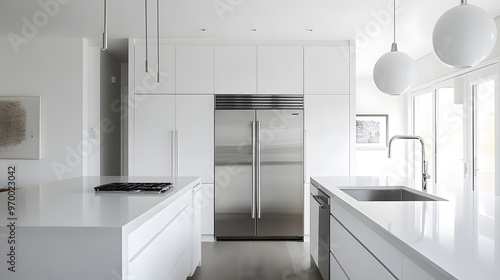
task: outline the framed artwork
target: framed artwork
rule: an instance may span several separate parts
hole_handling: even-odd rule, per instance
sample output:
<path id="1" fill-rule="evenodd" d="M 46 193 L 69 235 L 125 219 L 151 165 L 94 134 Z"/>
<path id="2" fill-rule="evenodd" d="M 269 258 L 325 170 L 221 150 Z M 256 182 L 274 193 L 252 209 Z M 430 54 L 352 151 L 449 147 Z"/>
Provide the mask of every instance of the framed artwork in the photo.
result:
<path id="1" fill-rule="evenodd" d="M 28 97 L 22 96 L 0 96 L 0 158 L 5 159 L 40 159 L 40 126 L 41 100 L 40 96 L 32 96 Z"/>
<path id="2" fill-rule="evenodd" d="M 388 114 L 373 114 L 371 115 L 356 115 L 356 148 L 361 149 L 386 149 L 388 142 Z"/>

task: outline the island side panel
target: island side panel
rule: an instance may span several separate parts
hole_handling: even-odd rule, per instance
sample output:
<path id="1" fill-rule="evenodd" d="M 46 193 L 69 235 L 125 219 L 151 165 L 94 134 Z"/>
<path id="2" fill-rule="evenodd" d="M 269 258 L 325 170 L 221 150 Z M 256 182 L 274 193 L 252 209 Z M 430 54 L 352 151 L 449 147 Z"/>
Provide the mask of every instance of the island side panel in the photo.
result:
<path id="1" fill-rule="evenodd" d="M 99 280 L 122 279 L 122 235 L 121 228 L 91 227 L 23 227 L 16 228 L 15 261 L 15 273 L 7 269 L 12 265 L 7 263 L 8 253 L 12 244 L 8 244 L 3 238 L 0 244 L 0 252 L 2 261 L 0 267 L 0 279 L 25 280 L 41 279 L 62 280 L 85 280 L 92 279 Z M 8 228 L 0 227 L 0 237 L 6 235 Z"/>

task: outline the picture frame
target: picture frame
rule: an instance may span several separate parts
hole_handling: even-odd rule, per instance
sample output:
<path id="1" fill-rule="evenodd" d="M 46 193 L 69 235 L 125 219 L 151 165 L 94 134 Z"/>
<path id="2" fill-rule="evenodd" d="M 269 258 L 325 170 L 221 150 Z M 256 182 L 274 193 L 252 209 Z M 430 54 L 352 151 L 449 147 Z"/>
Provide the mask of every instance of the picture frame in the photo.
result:
<path id="1" fill-rule="evenodd" d="M 41 153 L 40 132 L 41 124 L 40 118 L 41 114 L 41 96 L 0 96 L 0 159 L 41 159 Z"/>
<path id="2" fill-rule="evenodd" d="M 388 114 L 357 114 L 356 117 L 356 149 L 387 149 L 388 143 Z"/>

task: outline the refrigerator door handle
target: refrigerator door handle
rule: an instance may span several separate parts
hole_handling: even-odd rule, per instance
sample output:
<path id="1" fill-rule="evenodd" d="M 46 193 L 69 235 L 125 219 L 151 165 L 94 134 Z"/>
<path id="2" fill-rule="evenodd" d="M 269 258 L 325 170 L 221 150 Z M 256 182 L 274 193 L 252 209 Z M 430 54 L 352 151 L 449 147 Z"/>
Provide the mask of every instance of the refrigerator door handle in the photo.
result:
<path id="1" fill-rule="evenodd" d="M 256 179 L 257 199 L 257 218 L 260 219 L 261 217 L 261 199 L 260 201 L 261 195 L 260 175 L 261 171 L 260 168 L 261 164 L 260 155 L 260 148 L 261 150 L 260 143 L 260 121 L 256 121 L 256 144 L 255 148 L 256 152 L 256 165 L 257 169 L 256 172 Z"/>
<path id="2" fill-rule="evenodd" d="M 256 144 L 256 122 L 252 122 L 252 190 L 251 209 L 251 213 L 252 219 L 255 219 L 255 206 L 256 200 L 255 202 L 256 194 L 256 148 L 255 150 Z"/>

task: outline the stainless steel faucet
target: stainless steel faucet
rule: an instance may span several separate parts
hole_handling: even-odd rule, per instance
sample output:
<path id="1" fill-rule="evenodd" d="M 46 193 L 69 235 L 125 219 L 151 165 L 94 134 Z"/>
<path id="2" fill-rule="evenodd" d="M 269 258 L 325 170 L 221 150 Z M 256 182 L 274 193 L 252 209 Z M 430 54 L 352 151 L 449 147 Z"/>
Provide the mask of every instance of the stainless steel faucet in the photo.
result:
<path id="1" fill-rule="evenodd" d="M 421 144 L 422 158 L 422 190 L 426 190 L 427 188 L 427 179 L 430 179 L 430 175 L 427 173 L 428 163 L 425 159 L 425 144 L 424 140 L 420 136 L 412 135 L 396 135 L 391 138 L 389 142 L 388 153 L 388 157 L 391 158 L 391 145 L 393 141 L 397 139 L 410 140 L 419 140 Z"/>

